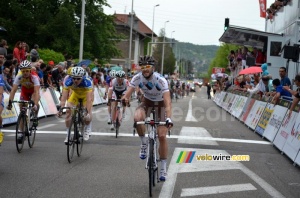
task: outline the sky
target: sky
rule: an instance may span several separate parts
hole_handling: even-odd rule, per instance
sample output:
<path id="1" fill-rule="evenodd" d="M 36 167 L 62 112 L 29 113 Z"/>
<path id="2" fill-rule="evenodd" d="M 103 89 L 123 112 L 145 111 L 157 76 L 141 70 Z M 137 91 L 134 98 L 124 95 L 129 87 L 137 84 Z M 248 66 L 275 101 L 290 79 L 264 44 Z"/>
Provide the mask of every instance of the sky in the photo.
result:
<path id="1" fill-rule="evenodd" d="M 155 10 L 154 19 L 154 32 L 158 35 L 166 24 L 166 36 L 169 38 L 173 38 L 180 42 L 187 42 L 200 45 L 220 45 L 219 39 L 222 35 L 224 31 L 224 26 L 225 18 L 230 18 L 230 24 L 254 29 L 264 31 L 265 27 L 265 19 L 260 17 L 260 13 L 258 0 L 133 0 L 133 9 L 137 17 L 141 19 L 151 30 L 153 23 L 153 10 Z M 113 14 L 115 13 L 122 14 L 131 12 L 132 4 L 132 0 L 107 0 L 107 3 L 111 5 L 111 8 L 105 6 L 103 11 L 107 14 Z M 269 0 L 267 3 L 267 7 L 276 0 Z M 160 5 L 154 8 L 158 3 Z"/>

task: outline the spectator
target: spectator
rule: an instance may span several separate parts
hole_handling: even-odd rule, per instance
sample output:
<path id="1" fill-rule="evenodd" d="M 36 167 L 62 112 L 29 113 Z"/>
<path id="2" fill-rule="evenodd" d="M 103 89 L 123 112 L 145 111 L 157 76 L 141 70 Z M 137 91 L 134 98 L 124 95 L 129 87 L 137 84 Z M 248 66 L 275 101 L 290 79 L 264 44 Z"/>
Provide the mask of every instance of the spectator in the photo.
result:
<path id="1" fill-rule="evenodd" d="M 273 85 L 274 89 L 275 87 L 276 93 L 273 98 L 272 102 L 275 104 L 277 104 L 278 101 L 280 97 L 281 97 L 286 100 L 291 100 L 292 94 L 288 91 L 282 88 L 284 87 L 280 84 L 280 80 L 278 79 L 275 79 L 272 81 Z"/>
<path id="2" fill-rule="evenodd" d="M 229 77 L 225 78 L 225 83 L 224 92 L 225 90 L 226 92 L 231 85 L 231 83 L 228 78 Z M 215 92 L 214 93 L 215 95 Z"/>
<path id="3" fill-rule="evenodd" d="M 20 64 L 21 60 L 21 54 L 22 46 L 22 42 L 20 41 L 18 41 L 15 45 L 13 52 L 13 58 L 17 59 L 18 60 L 18 64 Z"/>
<path id="4" fill-rule="evenodd" d="M 211 90 L 211 86 L 210 83 L 207 83 L 207 91 L 208 99 L 211 99 L 211 92 L 210 94 Z"/>
<path id="5" fill-rule="evenodd" d="M 2 75 L 4 83 L 4 92 L 5 90 L 8 94 L 10 92 L 12 88 L 8 81 L 10 81 L 11 83 L 12 80 L 9 74 L 10 74 L 10 67 L 12 63 L 10 60 L 8 62 L 7 60 L 4 64 L 4 67 L 2 71 Z"/>
<path id="6" fill-rule="evenodd" d="M 253 49 L 253 56 L 255 59 L 255 61 L 256 65 L 260 65 L 264 63 L 263 60 L 264 62 L 264 57 L 262 52 L 260 51 L 262 50 L 258 50 L 255 46 Z"/>
<path id="7" fill-rule="evenodd" d="M 36 57 L 37 60 L 39 60 L 40 56 L 39 58 L 39 54 L 38 51 L 39 47 L 36 43 L 33 48 L 30 52 L 30 59 L 32 62 L 32 57 Z"/>
<path id="8" fill-rule="evenodd" d="M 58 65 L 56 70 L 55 68 L 52 72 L 52 81 L 53 83 L 56 87 L 57 91 L 61 93 L 60 87 L 61 85 L 62 79 L 62 75 L 63 71 L 64 71 L 62 66 L 60 65 Z"/>
<path id="9" fill-rule="evenodd" d="M 279 71 L 280 79 L 281 77 L 280 84 L 283 86 L 289 86 L 291 89 L 291 82 L 289 78 L 287 77 L 286 72 L 286 68 L 284 67 L 280 67 Z"/>
<path id="10" fill-rule="evenodd" d="M 7 47 L 8 49 L 7 41 L 3 39 L 2 39 L 0 43 L 0 55 L 3 55 L 4 57 L 7 56 Z"/>
<path id="11" fill-rule="evenodd" d="M 289 119 L 290 117 L 292 113 L 292 112 L 300 100 L 300 73 L 295 76 L 294 82 L 298 88 L 297 89 L 296 91 L 291 90 L 289 86 L 283 86 L 283 89 L 287 91 L 296 97 L 293 98 L 292 106 L 291 104 L 288 114 Z"/>
<path id="12" fill-rule="evenodd" d="M 27 44 L 25 43 L 27 42 L 22 42 L 22 47 L 20 51 L 20 53 L 21 63 L 23 60 L 27 60 L 28 52 L 29 49 Z"/>

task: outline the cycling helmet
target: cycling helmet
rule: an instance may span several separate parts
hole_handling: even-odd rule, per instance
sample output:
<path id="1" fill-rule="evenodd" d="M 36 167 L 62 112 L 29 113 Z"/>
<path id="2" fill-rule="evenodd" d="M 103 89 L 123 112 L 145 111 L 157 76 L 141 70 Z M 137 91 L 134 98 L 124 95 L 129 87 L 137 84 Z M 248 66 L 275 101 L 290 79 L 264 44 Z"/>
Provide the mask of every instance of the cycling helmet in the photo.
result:
<path id="1" fill-rule="evenodd" d="M 23 61 L 22 61 L 19 67 L 21 69 L 30 69 L 31 67 L 31 62 L 30 62 L 26 60 L 25 60 Z"/>
<path id="2" fill-rule="evenodd" d="M 67 75 L 71 75 L 71 72 L 73 67 L 69 67 L 67 71 Z"/>
<path id="3" fill-rule="evenodd" d="M 125 72 L 123 71 L 117 71 L 116 73 L 116 77 L 122 78 L 125 77 Z"/>
<path id="4" fill-rule="evenodd" d="M 85 70 L 81 67 L 73 67 L 71 71 L 71 75 L 74 76 L 79 77 L 83 77 L 85 73 Z"/>
<path id="5" fill-rule="evenodd" d="M 140 67 L 142 65 L 154 65 L 155 63 L 155 61 L 153 57 L 151 56 L 146 56 L 148 55 L 144 56 L 141 56 L 139 59 L 139 63 Z"/>
<path id="6" fill-rule="evenodd" d="M 110 77 L 115 78 L 116 76 L 116 71 L 115 70 L 111 70 L 109 74 Z"/>

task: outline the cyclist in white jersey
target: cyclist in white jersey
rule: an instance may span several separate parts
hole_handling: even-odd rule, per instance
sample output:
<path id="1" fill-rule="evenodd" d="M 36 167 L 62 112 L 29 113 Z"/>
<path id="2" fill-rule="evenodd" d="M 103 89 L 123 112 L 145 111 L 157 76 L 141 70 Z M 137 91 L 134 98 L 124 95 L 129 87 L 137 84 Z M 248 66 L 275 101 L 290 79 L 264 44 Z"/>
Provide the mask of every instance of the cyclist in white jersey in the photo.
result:
<path id="1" fill-rule="evenodd" d="M 150 115 L 152 109 L 154 107 L 157 120 L 155 121 L 164 121 L 168 124 L 165 126 L 158 126 L 157 130 L 159 141 L 159 154 L 161 161 L 160 180 L 165 181 L 167 176 L 166 169 L 167 158 L 168 150 L 166 135 L 168 131 L 168 128 L 172 128 L 173 124 L 171 120 L 171 103 L 170 94 L 167 82 L 165 78 L 158 73 L 154 72 L 154 68 L 155 60 L 150 56 L 140 57 L 139 64 L 142 71 L 133 77 L 127 90 L 123 98 L 128 102 L 130 98 L 136 87 L 138 87 L 143 91 L 144 95 L 144 99 L 140 105 L 136 109 L 134 116 L 134 122 L 143 121 Z M 138 125 L 136 129 L 141 139 L 141 143 L 140 158 L 145 160 L 147 153 L 147 139 L 145 136 L 145 125 Z"/>
<path id="2" fill-rule="evenodd" d="M 110 83 L 110 85 L 108 91 L 108 105 L 111 105 L 111 115 L 115 115 L 116 107 L 117 102 L 113 101 L 112 103 L 110 100 L 111 99 L 121 99 L 122 95 L 124 95 L 126 92 L 127 88 L 129 84 L 127 79 L 125 79 L 125 72 L 123 71 L 116 71 L 115 75 L 116 77 Z M 122 116 L 124 120 L 125 116 L 126 105 L 124 101 L 123 106 L 123 114 Z M 115 129 L 114 128 L 113 122 L 111 125 L 111 130 Z M 112 121 L 113 120 L 116 118 L 112 117 Z"/>

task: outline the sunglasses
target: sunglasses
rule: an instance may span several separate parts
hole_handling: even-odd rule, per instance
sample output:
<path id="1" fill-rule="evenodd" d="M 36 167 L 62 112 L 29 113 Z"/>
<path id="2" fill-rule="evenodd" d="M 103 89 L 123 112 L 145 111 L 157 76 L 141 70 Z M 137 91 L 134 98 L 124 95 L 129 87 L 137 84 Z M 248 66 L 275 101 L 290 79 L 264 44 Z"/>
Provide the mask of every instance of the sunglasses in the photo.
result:
<path id="1" fill-rule="evenodd" d="M 82 79 L 83 78 L 73 78 L 73 80 L 78 81 Z"/>
<path id="2" fill-rule="evenodd" d="M 152 68 L 152 65 L 146 65 L 144 66 L 140 66 L 141 68 L 141 70 L 148 69 Z"/>
<path id="3" fill-rule="evenodd" d="M 31 71 L 31 69 L 22 69 L 22 71 L 21 69 L 22 73 L 30 73 Z"/>

